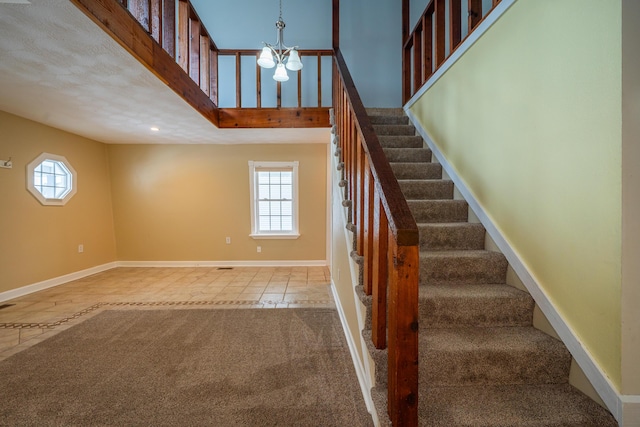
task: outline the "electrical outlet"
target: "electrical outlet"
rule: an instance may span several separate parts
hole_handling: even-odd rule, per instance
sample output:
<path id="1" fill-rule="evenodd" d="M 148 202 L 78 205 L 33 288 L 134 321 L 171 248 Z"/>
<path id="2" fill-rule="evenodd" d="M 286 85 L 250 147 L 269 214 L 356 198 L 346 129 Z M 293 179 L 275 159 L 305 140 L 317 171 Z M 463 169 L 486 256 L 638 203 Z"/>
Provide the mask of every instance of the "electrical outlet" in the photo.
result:
<path id="1" fill-rule="evenodd" d="M 257 252 L 260 253 L 261 253 L 261 246 L 257 246 Z"/>
<path id="2" fill-rule="evenodd" d="M 226 237 L 225 242 L 226 240 L 226 244 L 231 244 L 231 239 L 230 237 Z"/>
<path id="3" fill-rule="evenodd" d="M 82 253 L 84 252 L 84 248 L 83 244 L 79 244 L 78 247 L 78 253 Z"/>

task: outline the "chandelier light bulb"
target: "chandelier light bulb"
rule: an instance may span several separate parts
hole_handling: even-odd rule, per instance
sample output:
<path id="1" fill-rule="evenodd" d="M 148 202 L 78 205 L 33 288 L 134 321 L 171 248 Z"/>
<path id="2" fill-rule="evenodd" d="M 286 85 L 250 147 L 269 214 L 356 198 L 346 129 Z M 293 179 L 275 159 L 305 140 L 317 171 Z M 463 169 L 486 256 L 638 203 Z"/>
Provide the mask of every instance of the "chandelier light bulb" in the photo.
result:
<path id="1" fill-rule="evenodd" d="M 273 57 L 271 49 L 269 47 L 265 46 L 262 50 L 261 54 L 257 62 L 259 66 L 263 67 L 264 68 L 273 68 L 276 64 Z"/>
<path id="2" fill-rule="evenodd" d="M 276 67 L 276 70 L 274 74 L 273 79 L 277 81 L 282 82 L 289 80 L 284 64 L 280 63 L 278 63 Z"/>

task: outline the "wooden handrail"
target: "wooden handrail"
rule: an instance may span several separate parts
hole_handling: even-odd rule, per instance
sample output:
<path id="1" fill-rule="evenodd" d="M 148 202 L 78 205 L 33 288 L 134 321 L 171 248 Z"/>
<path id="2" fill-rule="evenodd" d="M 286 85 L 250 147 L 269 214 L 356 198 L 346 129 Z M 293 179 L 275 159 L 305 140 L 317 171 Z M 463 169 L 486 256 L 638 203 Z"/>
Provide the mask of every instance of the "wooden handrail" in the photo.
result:
<path id="1" fill-rule="evenodd" d="M 467 37 L 472 33 L 485 16 L 499 4 L 501 0 L 492 0 L 491 7 L 488 11 L 483 11 L 482 0 L 468 0 L 467 15 L 463 14 L 460 0 L 430 0 L 411 32 L 408 31 L 409 21 L 409 0 L 403 0 L 403 29 L 402 33 L 403 47 L 403 102 L 406 103 L 426 82 Z M 462 35 L 462 23 L 467 20 L 467 33 L 463 39 Z M 447 52 L 445 41 L 447 37 L 446 30 L 447 25 L 449 30 L 449 48 Z M 446 5 L 447 1 L 449 5 L 447 14 Z"/>
<path id="2" fill-rule="evenodd" d="M 372 332 L 374 345 L 380 349 L 388 348 L 388 413 L 393 426 L 417 426 L 418 364 L 418 317 L 419 235 L 417 226 L 357 91 L 340 50 L 335 49 L 334 106 L 336 132 L 342 168 L 347 185 L 344 192 L 352 207 L 351 220 L 356 237 L 356 251 L 363 261 L 363 283 L 365 292 L 373 296 L 372 311 Z"/>

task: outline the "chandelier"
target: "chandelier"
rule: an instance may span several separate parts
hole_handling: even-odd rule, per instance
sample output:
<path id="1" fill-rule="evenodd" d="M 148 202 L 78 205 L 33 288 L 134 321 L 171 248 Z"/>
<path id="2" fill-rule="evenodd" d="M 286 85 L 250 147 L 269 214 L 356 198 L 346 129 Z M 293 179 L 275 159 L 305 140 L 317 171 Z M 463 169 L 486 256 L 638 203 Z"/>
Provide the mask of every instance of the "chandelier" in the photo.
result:
<path id="1" fill-rule="evenodd" d="M 304 68 L 297 50 L 298 46 L 288 47 L 284 45 L 283 31 L 285 27 L 285 23 L 282 19 L 282 0 L 280 0 L 280 13 L 278 21 L 276 22 L 277 38 L 275 45 L 263 42 L 264 46 L 260 55 L 257 61 L 258 65 L 264 68 L 271 68 L 276 67 L 273 79 L 280 82 L 289 80 L 286 69 L 293 71 L 297 71 Z"/>

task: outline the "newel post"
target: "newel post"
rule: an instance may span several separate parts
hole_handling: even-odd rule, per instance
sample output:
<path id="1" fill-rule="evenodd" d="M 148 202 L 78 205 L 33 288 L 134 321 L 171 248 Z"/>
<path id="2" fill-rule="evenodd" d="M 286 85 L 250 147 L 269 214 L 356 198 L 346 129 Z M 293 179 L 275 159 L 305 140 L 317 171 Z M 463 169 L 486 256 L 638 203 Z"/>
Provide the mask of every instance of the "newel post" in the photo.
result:
<path id="1" fill-rule="evenodd" d="M 419 270 L 419 253 L 417 245 L 409 246 L 398 246 L 393 234 L 389 232 L 389 262 L 388 341 L 388 360 L 389 414 L 393 426 L 418 426 L 418 292 Z"/>

